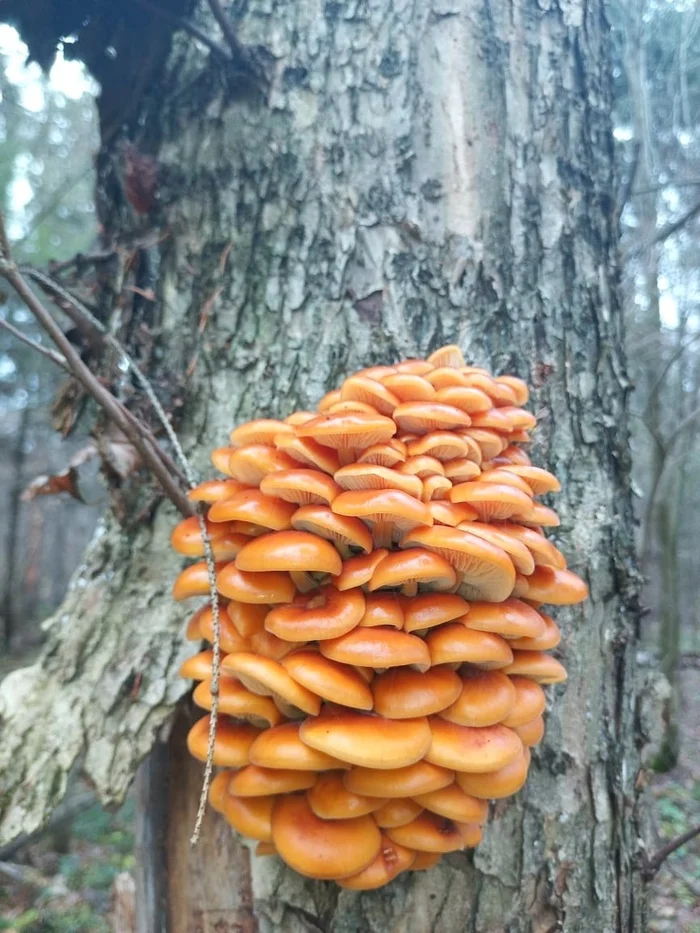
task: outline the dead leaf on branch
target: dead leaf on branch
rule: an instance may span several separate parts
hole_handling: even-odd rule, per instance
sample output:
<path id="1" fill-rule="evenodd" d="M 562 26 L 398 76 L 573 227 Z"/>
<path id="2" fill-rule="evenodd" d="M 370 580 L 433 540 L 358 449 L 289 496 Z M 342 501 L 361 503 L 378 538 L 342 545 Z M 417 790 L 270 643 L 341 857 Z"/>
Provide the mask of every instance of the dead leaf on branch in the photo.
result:
<path id="1" fill-rule="evenodd" d="M 141 458 L 137 450 L 125 436 L 114 425 L 110 424 L 104 433 L 100 435 L 97 442 L 100 456 L 104 465 L 110 472 L 122 481 L 141 467 Z"/>
<path id="2" fill-rule="evenodd" d="M 98 455 L 98 450 L 95 442 L 91 441 L 76 453 L 64 470 L 55 474 L 44 474 L 37 477 L 25 488 L 20 499 L 24 501 L 31 501 L 39 496 L 54 495 L 66 493 L 81 502 L 85 502 L 78 487 L 78 468 Z"/>

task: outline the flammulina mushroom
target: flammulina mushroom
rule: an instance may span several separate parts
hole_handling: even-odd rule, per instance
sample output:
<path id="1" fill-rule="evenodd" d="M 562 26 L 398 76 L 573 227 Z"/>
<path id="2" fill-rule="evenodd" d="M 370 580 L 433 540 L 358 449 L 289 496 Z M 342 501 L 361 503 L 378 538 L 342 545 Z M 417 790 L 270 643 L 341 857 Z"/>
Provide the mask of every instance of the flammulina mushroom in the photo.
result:
<path id="1" fill-rule="evenodd" d="M 479 844 L 489 800 L 513 795 L 526 780 L 531 748 L 544 737 L 545 684 L 565 680 L 565 669 L 550 653 L 562 639 L 557 623 L 540 607 L 581 602 L 588 590 L 544 531 L 560 523 L 556 512 L 536 499 L 561 489 L 555 476 L 531 462 L 525 449 L 536 419 L 522 407 L 529 401 L 526 383 L 514 376 L 493 376 L 481 367 L 466 364 L 458 347 L 448 346 L 427 358 L 364 369 L 324 396 L 314 411 L 296 411 L 283 419 L 263 418 L 233 428 L 229 444 L 214 451 L 211 459 L 224 478 L 203 481 L 188 495 L 206 511 L 205 525 L 215 562 L 221 658 L 214 763 L 221 770 L 210 785 L 209 800 L 237 832 L 257 841 L 256 855 L 276 855 L 307 877 L 332 879 L 349 890 L 374 890 L 404 872 L 430 869 L 443 855 Z M 173 532 L 173 548 L 192 561 L 175 581 L 174 598 L 210 597 L 210 583 L 199 517 L 185 519 Z M 195 680 L 194 703 L 212 711 L 213 650 L 208 649 L 185 661 L 181 674 Z M 192 614 L 185 637 L 214 644 L 214 610 L 207 603 Z M 191 728 L 187 744 L 198 761 L 207 759 L 211 718 L 207 714 Z"/>

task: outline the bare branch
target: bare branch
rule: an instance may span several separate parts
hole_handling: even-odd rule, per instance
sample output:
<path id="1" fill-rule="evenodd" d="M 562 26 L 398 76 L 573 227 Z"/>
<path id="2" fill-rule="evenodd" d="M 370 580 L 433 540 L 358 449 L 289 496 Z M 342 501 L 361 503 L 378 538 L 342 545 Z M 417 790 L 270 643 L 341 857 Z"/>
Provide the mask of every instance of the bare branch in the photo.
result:
<path id="1" fill-rule="evenodd" d="M 0 326 L 9 332 L 17 339 L 37 352 L 49 359 L 55 364 L 67 372 L 71 372 L 70 368 L 65 358 L 57 352 L 34 341 L 8 321 L 4 319 L 0 319 Z"/>
<path id="2" fill-rule="evenodd" d="M 219 58 L 229 64 L 231 60 L 227 51 L 203 31 L 188 19 L 180 16 L 150 0 L 131 0 L 131 1 L 168 21 L 189 34 L 203 44 Z"/>
<path id="3" fill-rule="evenodd" d="M 631 250 L 628 254 L 628 258 L 636 257 L 655 245 L 666 240 L 680 230 L 700 213 L 700 199 L 693 206 L 676 220 L 659 229 L 648 241 Z"/>
<path id="4" fill-rule="evenodd" d="M 0 275 L 7 280 L 63 354 L 72 373 L 110 417 L 139 452 L 145 465 L 149 467 L 158 480 L 165 493 L 184 515 L 191 515 L 193 510 L 189 501 L 174 481 L 151 443 L 144 438 L 131 419 L 124 412 L 124 408 L 100 382 L 84 363 L 80 356 L 51 315 L 30 288 L 12 259 L 3 226 L 0 230 L 0 242 L 4 255 L 0 262 Z"/>
<path id="5" fill-rule="evenodd" d="M 644 410 L 644 416 L 648 413 L 652 400 L 659 390 L 668 373 L 673 365 L 693 343 L 700 339 L 700 331 L 689 338 L 686 342 L 682 344 L 666 363 L 650 391 L 648 400 Z"/>
<path id="6" fill-rule="evenodd" d="M 700 834 L 700 824 L 698 824 L 687 831 L 671 840 L 659 849 L 651 858 L 645 856 L 643 868 L 643 876 L 646 881 L 652 880 L 666 859 L 674 852 Z"/>
<path id="7" fill-rule="evenodd" d="M 640 161 L 641 145 L 638 141 L 633 141 L 633 147 L 632 158 L 625 181 L 620 190 L 618 197 L 615 214 L 616 227 L 619 226 L 620 220 L 625 207 L 631 195 L 634 182 L 635 181 Z"/>

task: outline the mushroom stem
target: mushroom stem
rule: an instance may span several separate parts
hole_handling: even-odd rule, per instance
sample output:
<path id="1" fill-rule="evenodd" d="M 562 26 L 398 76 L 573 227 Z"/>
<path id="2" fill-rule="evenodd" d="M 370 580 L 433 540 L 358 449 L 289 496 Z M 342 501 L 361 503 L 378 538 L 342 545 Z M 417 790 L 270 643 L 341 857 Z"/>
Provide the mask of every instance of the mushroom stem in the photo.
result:
<path id="1" fill-rule="evenodd" d="M 376 521 L 373 526 L 372 535 L 376 548 L 384 548 L 391 549 L 392 545 L 392 539 L 393 523 L 386 521 Z"/>

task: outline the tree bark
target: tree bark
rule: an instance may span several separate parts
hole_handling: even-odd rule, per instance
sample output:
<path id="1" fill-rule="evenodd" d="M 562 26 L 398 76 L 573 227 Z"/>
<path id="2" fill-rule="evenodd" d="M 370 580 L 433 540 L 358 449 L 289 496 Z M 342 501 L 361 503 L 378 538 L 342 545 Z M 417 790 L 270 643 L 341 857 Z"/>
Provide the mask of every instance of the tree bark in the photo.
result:
<path id="1" fill-rule="evenodd" d="M 126 205 L 110 141 L 101 152 L 98 190 L 106 234 L 124 242 L 137 233 L 156 246 L 158 361 L 151 371 L 165 396 L 185 399 L 180 435 L 196 465 L 208 472 L 208 450 L 225 442 L 232 425 L 252 416 L 277 416 L 311 404 L 350 371 L 458 342 L 472 361 L 528 379 L 540 421 L 534 457 L 559 475 L 565 489 L 556 502 L 563 521 L 554 538 L 590 585 L 591 599 L 581 608 L 559 612 L 569 683 L 551 690 L 546 740 L 535 754 L 529 784 L 513 801 L 495 806 L 483 843 L 473 854 L 449 856 L 433 871 L 402 876 L 384 891 L 359 895 L 299 878 L 274 858 L 252 859 L 211 813 L 198 849 L 188 847 L 201 769 L 170 744 L 168 845 L 169 930 L 311 933 L 551 933 L 641 933 L 645 911 L 637 871 L 635 638 L 636 610 L 622 325 L 618 294 L 612 194 L 611 80 L 602 0 L 543 5 L 533 0 L 454 0 L 280 3 L 253 0 L 225 7 L 240 41 L 270 73 L 270 87 L 255 92 L 230 78 L 220 56 L 209 56 L 186 32 L 175 33 L 171 54 L 126 127 L 136 147 L 158 159 L 158 200 L 136 221 Z M 43 664 L 13 678 L 2 692 L 7 738 L 0 746 L 2 833 L 42 817 L 61 793 L 69 767 L 85 749 L 85 768 L 106 800 L 119 799 L 183 688 L 177 681 L 184 614 L 168 603 L 177 563 L 166 551 L 172 511 L 160 508 L 153 528 L 125 531 L 108 518 L 62 611 L 55 618 Z M 39 696 L 58 705 L 51 729 L 21 715 Z M 216 37 L 215 22 L 202 4 L 196 21 Z M 136 697 L 128 671 L 141 674 Z"/>

